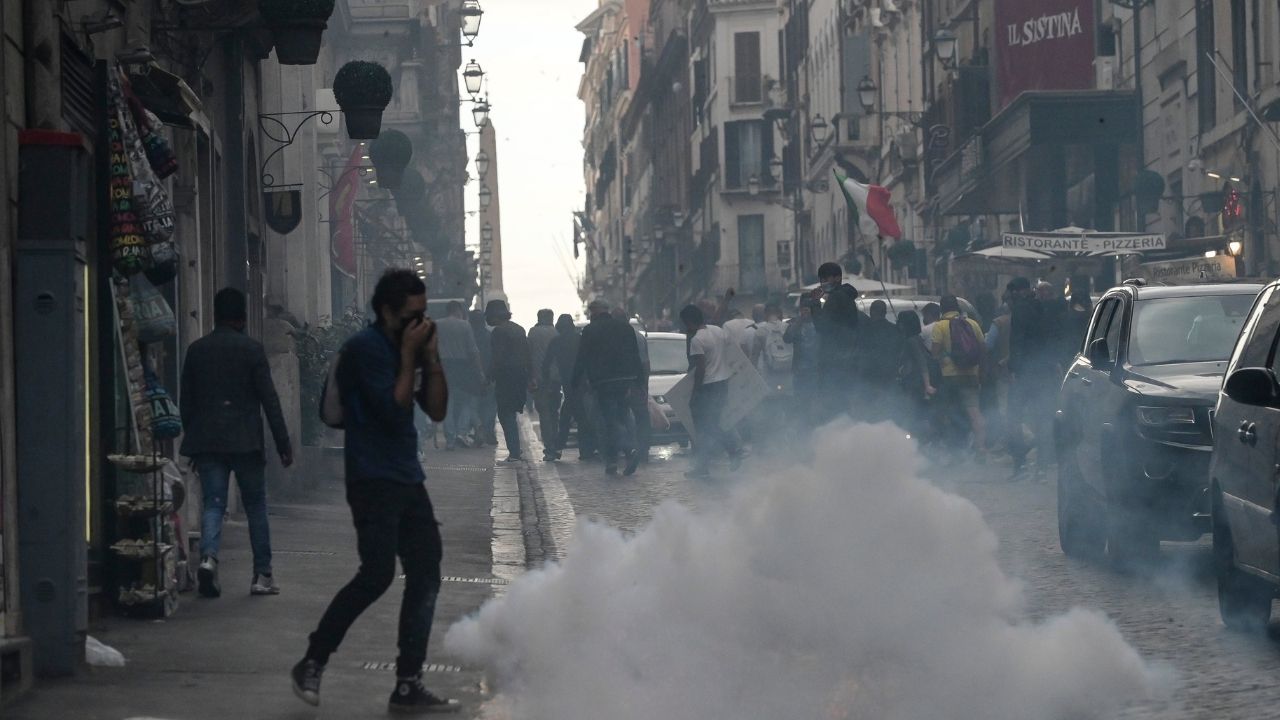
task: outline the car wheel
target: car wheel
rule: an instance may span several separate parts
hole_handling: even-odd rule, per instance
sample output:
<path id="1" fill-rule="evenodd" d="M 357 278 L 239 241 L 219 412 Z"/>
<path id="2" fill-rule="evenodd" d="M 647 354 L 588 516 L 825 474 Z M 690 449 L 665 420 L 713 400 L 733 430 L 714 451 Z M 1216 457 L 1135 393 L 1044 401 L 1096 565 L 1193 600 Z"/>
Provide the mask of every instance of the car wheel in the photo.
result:
<path id="1" fill-rule="evenodd" d="M 1060 545 L 1064 553 L 1071 557 L 1095 559 L 1103 554 L 1106 539 L 1099 518 L 1099 509 L 1087 496 L 1086 489 L 1082 487 L 1079 471 L 1075 461 L 1066 450 L 1059 453 L 1059 476 L 1057 486 L 1057 500 L 1058 528 Z"/>
<path id="2" fill-rule="evenodd" d="M 1235 631 L 1255 633 L 1265 632 L 1270 619 L 1271 603 L 1274 593 L 1266 583 L 1238 569 L 1234 562 L 1234 545 L 1231 532 L 1221 511 L 1220 491 L 1215 493 L 1212 512 L 1213 561 L 1217 585 L 1220 615 L 1225 625 Z"/>

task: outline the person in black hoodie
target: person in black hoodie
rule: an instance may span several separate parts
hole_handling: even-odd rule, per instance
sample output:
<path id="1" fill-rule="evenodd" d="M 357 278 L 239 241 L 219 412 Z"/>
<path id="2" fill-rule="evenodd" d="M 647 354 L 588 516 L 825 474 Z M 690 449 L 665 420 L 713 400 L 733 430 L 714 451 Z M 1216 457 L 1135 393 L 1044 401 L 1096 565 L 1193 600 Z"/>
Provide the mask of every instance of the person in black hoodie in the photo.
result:
<path id="1" fill-rule="evenodd" d="M 843 272 L 840 266 L 832 261 L 820 266 L 818 272 L 820 286 L 802 301 L 811 309 L 814 325 L 821 339 L 821 346 L 818 368 L 820 388 L 830 403 L 829 414 L 834 415 L 851 411 L 858 384 L 858 337 L 859 313 L 856 303 L 859 293 L 853 286 L 843 282 Z"/>
<path id="2" fill-rule="evenodd" d="M 607 474 L 617 473 L 617 453 L 622 452 L 626 459 L 625 475 L 635 473 L 641 458 L 636 446 L 635 429 L 630 410 L 629 395 L 637 390 L 643 370 L 635 333 L 629 325 L 612 318 L 608 302 L 596 300 L 589 305 L 590 324 L 583 329 L 572 379 L 574 386 L 586 377 L 595 395 L 603 422 L 601 437 Z"/>

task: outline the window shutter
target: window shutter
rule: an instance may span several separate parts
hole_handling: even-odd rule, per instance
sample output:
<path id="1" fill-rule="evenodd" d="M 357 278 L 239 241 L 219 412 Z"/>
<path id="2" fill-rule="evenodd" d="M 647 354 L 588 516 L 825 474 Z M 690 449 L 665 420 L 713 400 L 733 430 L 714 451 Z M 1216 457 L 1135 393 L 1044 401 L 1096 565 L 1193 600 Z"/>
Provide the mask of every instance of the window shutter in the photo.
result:
<path id="1" fill-rule="evenodd" d="M 756 32 L 736 33 L 734 37 L 735 49 L 735 102 L 757 102 L 761 100 L 762 81 L 761 76 L 760 34 Z"/>
<path id="2" fill-rule="evenodd" d="M 736 189 L 742 187 L 742 175 L 739 131 L 740 123 L 726 123 L 725 128 L 725 180 L 726 188 Z"/>

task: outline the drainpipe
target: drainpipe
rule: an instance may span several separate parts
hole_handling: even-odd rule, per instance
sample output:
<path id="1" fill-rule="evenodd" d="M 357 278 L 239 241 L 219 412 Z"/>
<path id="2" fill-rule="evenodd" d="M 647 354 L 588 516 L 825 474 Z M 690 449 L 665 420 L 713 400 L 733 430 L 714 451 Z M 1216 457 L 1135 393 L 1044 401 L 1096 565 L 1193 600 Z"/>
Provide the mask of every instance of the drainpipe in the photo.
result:
<path id="1" fill-rule="evenodd" d="M 247 262 L 248 230 L 246 196 L 247 183 L 245 149 L 245 88 L 243 39 L 237 34 L 232 34 L 224 42 L 223 51 L 227 69 L 225 95 L 226 116 L 224 189 L 226 199 L 225 206 L 226 229 L 221 238 L 225 249 L 225 285 L 247 292 L 249 288 Z"/>
<path id="2" fill-rule="evenodd" d="M 0 601 L 4 606 L 4 623 L 0 633 L 4 638 L 20 635 L 23 627 L 20 602 L 18 564 L 18 508 L 16 458 L 14 364 L 12 313 L 12 227 L 10 195 L 9 155 L 12 150 L 8 143 L 10 135 L 7 131 L 0 134 L 0 490 L 3 494 L 3 539 L 0 545 L 4 575 L 4 596 Z M 20 6 L 17 18 L 6 16 L 11 4 L 0 2 L 0 29 L 23 27 Z M 7 53 L 0 46 L 0 86 L 10 77 L 6 65 Z M 21 94 L 22 88 L 5 86 L 4 94 Z M 6 108 L 0 111 L 0 122 L 7 124 L 10 119 Z M 7 42 L 0 31 L 0 44 Z"/>

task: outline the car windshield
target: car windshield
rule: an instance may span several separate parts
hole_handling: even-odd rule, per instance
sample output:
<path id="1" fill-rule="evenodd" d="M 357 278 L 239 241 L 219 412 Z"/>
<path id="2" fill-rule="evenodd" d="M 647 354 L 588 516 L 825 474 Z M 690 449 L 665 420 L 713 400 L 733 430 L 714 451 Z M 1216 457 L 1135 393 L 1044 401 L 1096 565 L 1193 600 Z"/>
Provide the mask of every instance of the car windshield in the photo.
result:
<path id="1" fill-rule="evenodd" d="M 1139 365 L 1224 361 L 1229 357 L 1246 316 L 1254 300 L 1253 294 L 1150 299 L 1137 301 L 1130 341 L 1130 364 Z"/>
<path id="2" fill-rule="evenodd" d="M 689 366 L 685 339 L 679 338 L 662 338 L 648 337 L 648 344 L 651 374 L 656 375 L 669 375 L 686 373 Z"/>

